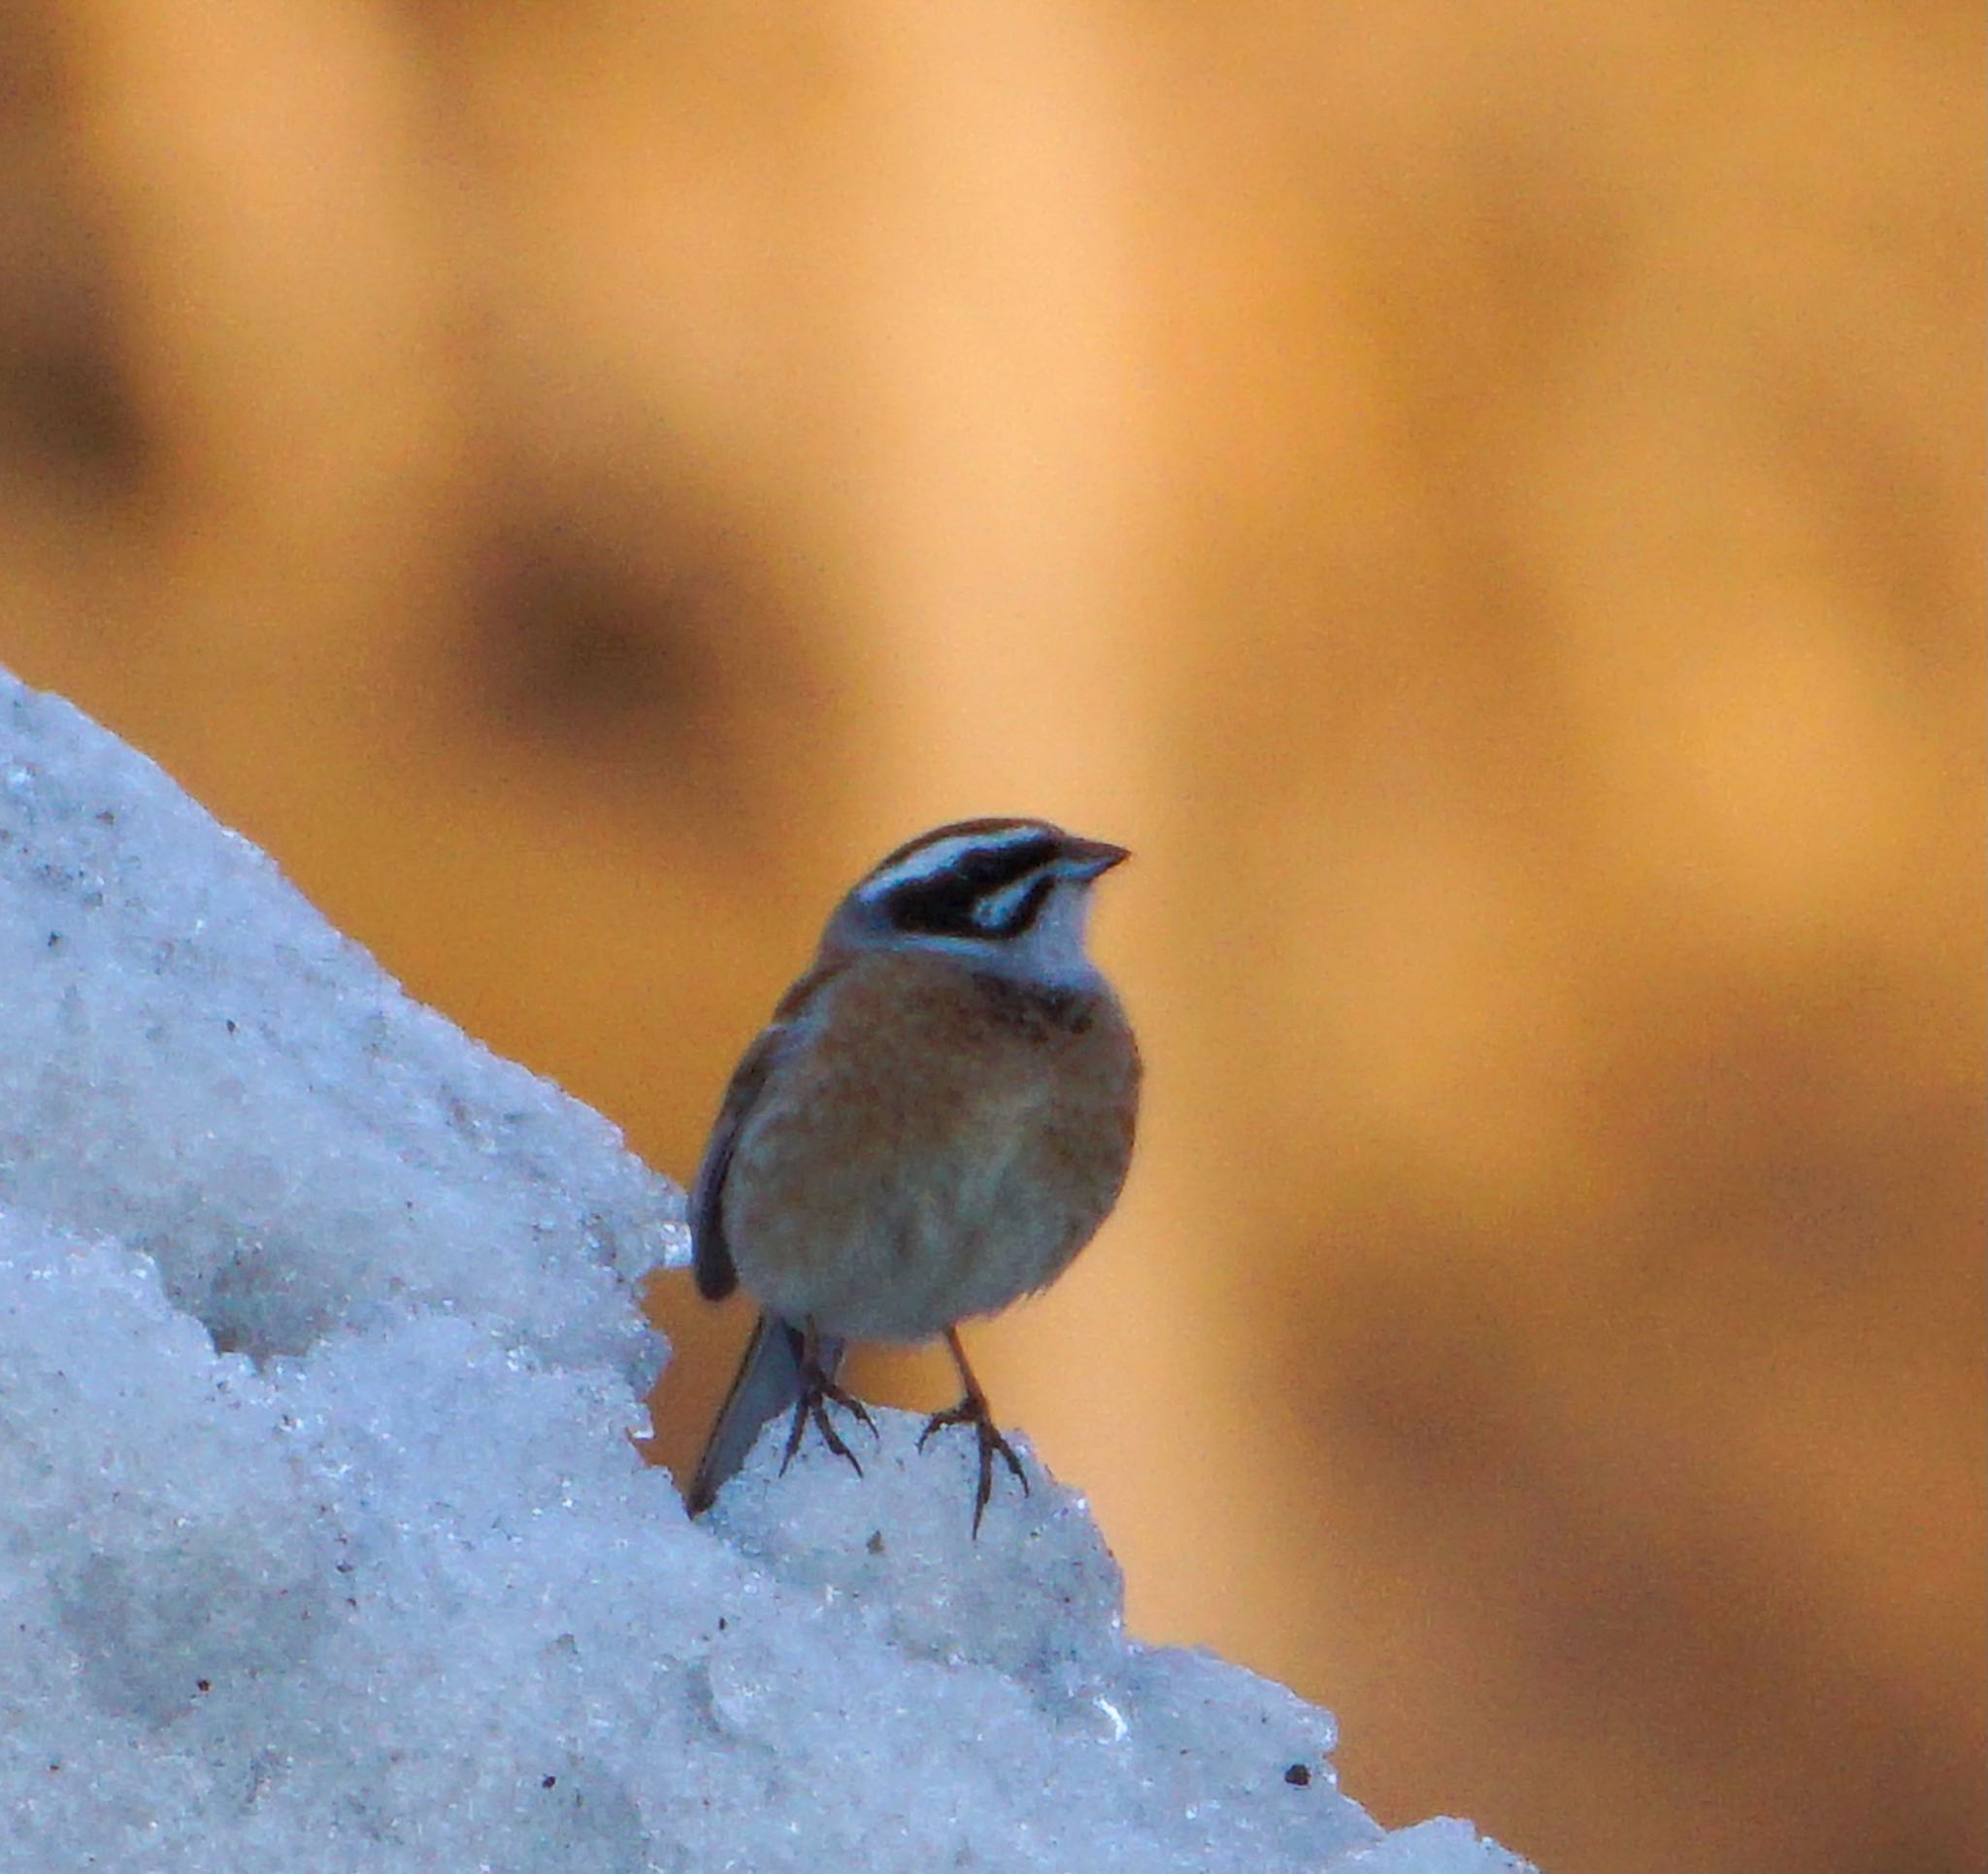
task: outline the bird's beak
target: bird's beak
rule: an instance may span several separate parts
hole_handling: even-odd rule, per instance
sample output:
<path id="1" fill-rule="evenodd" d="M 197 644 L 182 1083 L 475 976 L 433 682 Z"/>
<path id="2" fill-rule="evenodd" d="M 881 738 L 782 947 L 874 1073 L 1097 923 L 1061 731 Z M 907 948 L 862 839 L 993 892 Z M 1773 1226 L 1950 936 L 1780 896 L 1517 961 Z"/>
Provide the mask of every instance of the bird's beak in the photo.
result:
<path id="1" fill-rule="evenodd" d="M 1130 857 L 1129 849 L 1107 842 L 1072 837 L 1067 840 L 1060 867 L 1070 877 L 1087 881 L 1095 878 Z"/>

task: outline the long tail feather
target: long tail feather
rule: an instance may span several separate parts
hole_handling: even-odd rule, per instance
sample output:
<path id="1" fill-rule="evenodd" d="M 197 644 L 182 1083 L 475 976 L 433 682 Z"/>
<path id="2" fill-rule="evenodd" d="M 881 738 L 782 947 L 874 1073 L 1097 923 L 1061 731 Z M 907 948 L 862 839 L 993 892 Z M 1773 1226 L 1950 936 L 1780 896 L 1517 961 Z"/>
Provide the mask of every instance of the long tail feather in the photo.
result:
<path id="1" fill-rule="evenodd" d="M 765 1425 L 800 1400 L 804 1336 L 801 1330 L 770 1314 L 760 1314 L 712 1428 L 685 1498 L 689 1513 L 696 1517 L 711 1506 L 722 1487 L 744 1464 Z M 830 1381 L 838 1377 L 845 1352 L 845 1342 L 817 1336 L 814 1352 L 817 1365 Z"/>

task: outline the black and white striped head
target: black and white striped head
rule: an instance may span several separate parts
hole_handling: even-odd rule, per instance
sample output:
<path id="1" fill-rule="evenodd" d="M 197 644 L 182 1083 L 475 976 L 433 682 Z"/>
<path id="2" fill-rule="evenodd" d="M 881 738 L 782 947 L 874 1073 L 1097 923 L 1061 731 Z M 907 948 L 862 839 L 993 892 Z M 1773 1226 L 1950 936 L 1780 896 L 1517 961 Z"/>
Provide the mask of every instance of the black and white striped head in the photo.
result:
<path id="1" fill-rule="evenodd" d="M 944 825 L 897 847 L 861 879 L 833 916 L 824 941 L 830 945 L 875 947 L 897 945 L 955 953 L 979 968 L 1057 986 L 1077 986 L 1098 980 L 1083 948 L 1089 891 L 1098 876 L 1129 856 L 1123 847 L 1077 837 L 1039 819 L 986 818 Z"/>

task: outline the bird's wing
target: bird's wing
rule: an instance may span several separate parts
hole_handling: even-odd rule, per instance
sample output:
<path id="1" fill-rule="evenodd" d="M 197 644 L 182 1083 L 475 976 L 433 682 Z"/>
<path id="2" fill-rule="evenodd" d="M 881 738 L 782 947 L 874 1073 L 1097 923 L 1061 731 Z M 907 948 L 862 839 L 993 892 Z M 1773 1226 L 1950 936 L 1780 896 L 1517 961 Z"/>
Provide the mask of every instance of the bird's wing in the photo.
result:
<path id="1" fill-rule="evenodd" d="M 841 961 L 819 965 L 792 986 L 734 1071 L 691 1190 L 689 1212 L 697 1286 L 706 1299 L 721 1299 L 737 1286 L 737 1270 L 723 1229 L 722 1197 L 736 1143 L 751 1112 L 810 1032 L 818 995 L 842 969 Z M 710 1506 L 721 1485 L 742 1466 L 764 1424 L 802 1397 L 803 1328 L 761 1312 L 685 1497 L 693 1516 Z M 840 1339 L 817 1337 L 813 1350 L 816 1367 L 832 1381 L 840 1370 L 845 1347 Z"/>
<path id="2" fill-rule="evenodd" d="M 832 965 L 812 970 L 786 992 L 770 1022 L 741 1059 L 728 1085 L 691 1188 L 688 1206 L 695 1278 L 700 1294 L 710 1300 L 722 1299 L 737 1287 L 737 1271 L 722 1223 L 722 1196 L 736 1144 L 747 1118 L 806 1032 L 814 1000 L 841 967 Z"/>

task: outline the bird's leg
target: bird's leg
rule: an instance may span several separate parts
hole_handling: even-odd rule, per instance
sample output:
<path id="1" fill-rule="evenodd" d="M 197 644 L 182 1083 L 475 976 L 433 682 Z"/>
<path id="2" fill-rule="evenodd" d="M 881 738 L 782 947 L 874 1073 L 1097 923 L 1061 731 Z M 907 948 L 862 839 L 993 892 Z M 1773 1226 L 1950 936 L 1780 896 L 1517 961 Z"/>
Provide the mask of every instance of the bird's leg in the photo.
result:
<path id="1" fill-rule="evenodd" d="M 786 1330 L 797 1340 L 800 1392 L 795 1403 L 780 1468 L 783 1475 L 798 1450 L 811 1421 L 816 1427 L 829 1449 L 847 1462 L 860 1477 L 863 1473 L 861 1464 L 837 1429 L 826 1408 L 832 1402 L 848 1412 L 878 1437 L 878 1430 L 862 1401 L 840 1385 L 819 1357 L 817 1334 L 812 1325 L 803 1330 Z"/>
<path id="2" fill-rule="evenodd" d="M 918 1440 L 919 1450 L 939 1429 L 965 1423 L 974 1427 L 977 1443 L 978 1472 L 973 1526 L 976 1539 L 992 1490 L 994 1459 L 998 1454 L 1028 1495 L 1031 1487 L 1017 1455 L 993 1423 L 988 1402 L 968 1363 L 957 1328 L 948 1328 L 944 1334 L 963 1384 L 963 1397 L 956 1406 L 931 1415 Z"/>

